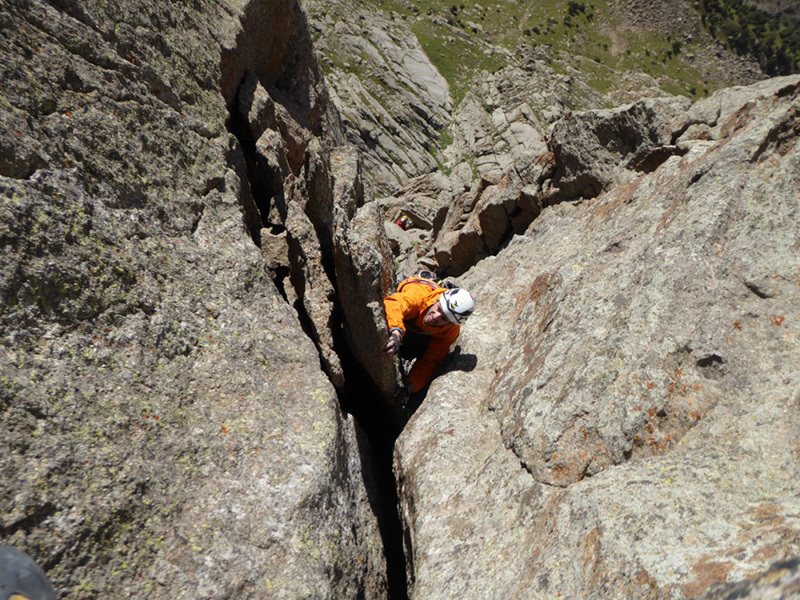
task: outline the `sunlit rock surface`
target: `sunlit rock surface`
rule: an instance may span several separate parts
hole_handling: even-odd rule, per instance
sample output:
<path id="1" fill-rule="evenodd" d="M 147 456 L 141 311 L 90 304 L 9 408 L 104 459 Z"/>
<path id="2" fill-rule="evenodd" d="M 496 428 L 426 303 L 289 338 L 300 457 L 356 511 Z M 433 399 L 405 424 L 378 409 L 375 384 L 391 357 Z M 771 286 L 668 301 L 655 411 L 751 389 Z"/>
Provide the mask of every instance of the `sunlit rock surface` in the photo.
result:
<path id="1" fill-rule="evenodd" d="M 683 149 L 649 173 L 633 173 L 592 200 L 546 207 L 523 236 L 517 236 L 497 256 L 484 259 L 457 281 L 474 293 L 478 308 L 463 332 L 458 355 L 431 386 L 426 400 L 401 435 L 394 453 L 407 543 L 411 598 L 456 597 L 690 598 L 704 594 L 712 585 L 757 578 L 774 564 L 800 554 L 798 464 L 800 389 L 798 326 L 800 319 L 800 179 L 799 78 L 791 77 L 721 93 L 692 107 L 688 114 L 709 116 L 694 129 L 676 130 L 674 144 Z M 616 113 L 597 113 L 592 119 L 613 118 Z"/>
<path id="2" fill-rule="evenodd" d="M 324 87 L 302 11 L 290 0 L 219 3 L 206 0 L 181 8 L 141 1 L 115 5 L 88 1 L 17 3 L 3 10 L 0 157 L 0 418 L 2 425 L 0 541 L 29 550 L 46 569 L 62 597 L 289 598 L 387 598 L 385 542 L 376 522 L 391 510 L 376 489 L 367 437 L 340 405 L 336 390 L 352 389 L 354 362 L 361 387 L 346 402 L 379 405 L 398 385 L 394 364 L 375 357 L 386 338 L 379 299 L 399 276 L 424 266 L 454 278 L 474 293 L 479 308 L 398 442 L 395 455 L 410 598 L 685 598 L 796 589 L 798 540 L 798 266 L 798 77 L 725 90 L 703 101 L 649 98 L 609 110 L 571 113 L 567 106 L 605 102 L 581 82 L 556 73 L 544 49 L 521 49 L 518 64 L 479 78 L 453 116 L 449 91 L 406 31 L 378 22 L 329 23 L 365 54 L 334 68 L 331 92 Z M 395 113 L 344 75 L 363 65 L 385 64 Z M 365 174 L 397 195 L 374 201 Z M 440 156 L 436 140 L 448 125 L 453 142 Z M 406 232 L 391 221 L 402 213 L 414 224 Z M 333 104 L 352 92 L 340 116 Z M 432 171 L 443 157 L 449 173 Z"/>
<path id="3" fill-rule="evenodd" d="M 321 218 L 334 210 L 331 150 L 345 142 L 314 59 L 304 16 L 295 1 L 197 2 L 189 6 L 147 2 L 86 2 L 16 2 L 3 8 L 0 191 L 0 311 L 0 475 L 0 541 L 23 548 L 41 562 L 62 598 L 386 597 L 385 558 L 376 519 L 379 500 L 365 482 L 365 442 L 352 417 L 343 414 L 330 378 L 341 377 L 333 346 L 335 275 L 325 270 L 334 246 Z M 251 116 L 251 139 L 228 130 Z M 272 235 L 269 261 L 258 246 L 262 235 Z M 301 327 L 299 314 L 309 321 L 320 351 Z M 244 117 L 239 114 L 247 90 L 251 95 Z M 328 290 L 324 303 L 308 290 Z M 304 225 L 292 230 L 292 217 Z"/>

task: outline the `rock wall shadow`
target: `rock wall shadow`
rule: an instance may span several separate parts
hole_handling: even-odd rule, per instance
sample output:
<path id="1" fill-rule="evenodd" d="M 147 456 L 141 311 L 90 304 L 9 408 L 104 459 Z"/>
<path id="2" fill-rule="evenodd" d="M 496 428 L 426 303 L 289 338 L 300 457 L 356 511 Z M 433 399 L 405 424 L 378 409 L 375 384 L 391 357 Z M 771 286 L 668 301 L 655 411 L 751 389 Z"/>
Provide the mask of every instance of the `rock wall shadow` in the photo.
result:
<path id="1" fill-rule="evenodd" d="M 398 498 L 396 484 L 392 470 L 392 458 L 393 438 L 388 444 L 372 437 L 357 422 L 356 433 L 363 477 L 370 506 L 377 519 L 383 545 L 387 568 L 388 600 L 408 600 L 406 577 L 406 559 L 403 549 L 403 529 L 398 510 Z"/>
<path id="2" fill-rule="evenodd" d="M 434 372 L 431 383 L 444 374 L 457 371 L 470 372 L 477 368 L 478 360 L 477 356 L 473 354 L 463 353 L 461 346 L 457 345 L 447 358 L 437 368 Z M 403 426 L 413 415 L 417 411 L 424 401 L 430 387 L 430 383 L 425 388 L 409 396 L 406 403 L 406 414 Z"/>

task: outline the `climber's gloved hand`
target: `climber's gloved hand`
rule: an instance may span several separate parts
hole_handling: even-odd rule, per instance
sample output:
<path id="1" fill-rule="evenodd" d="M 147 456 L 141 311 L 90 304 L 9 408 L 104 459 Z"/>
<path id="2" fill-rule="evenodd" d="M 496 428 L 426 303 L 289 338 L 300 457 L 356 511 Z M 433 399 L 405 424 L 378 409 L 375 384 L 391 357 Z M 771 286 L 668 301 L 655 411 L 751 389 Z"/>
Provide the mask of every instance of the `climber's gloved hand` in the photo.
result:
<path id="1" fill-rule="evenodd" d="M 402 340 L 402 331 L 398 328 L 394 328 L 390 333 L 390 338 L 382 352 L 382 356 L 387 357 L 396 355 L 399 351 Z"/>

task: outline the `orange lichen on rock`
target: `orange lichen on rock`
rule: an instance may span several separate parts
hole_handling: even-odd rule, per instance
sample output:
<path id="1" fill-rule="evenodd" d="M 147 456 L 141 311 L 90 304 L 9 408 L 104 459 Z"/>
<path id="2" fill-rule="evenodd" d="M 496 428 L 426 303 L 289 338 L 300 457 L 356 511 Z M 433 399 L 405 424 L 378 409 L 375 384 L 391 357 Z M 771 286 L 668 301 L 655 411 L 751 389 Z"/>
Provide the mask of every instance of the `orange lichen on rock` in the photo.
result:
<path id="1" fill-rule="evenodd" d="M 686 597 L 695 597 L 699 596 L 709 589 L 712 585 L 726 582 L 728 575 L 733 567 L 732 563 L 717 560 L 712 556 L 705 556 L 697 563 L 692 568 L 693 580 L 683 586 L 683 592 Z"/>

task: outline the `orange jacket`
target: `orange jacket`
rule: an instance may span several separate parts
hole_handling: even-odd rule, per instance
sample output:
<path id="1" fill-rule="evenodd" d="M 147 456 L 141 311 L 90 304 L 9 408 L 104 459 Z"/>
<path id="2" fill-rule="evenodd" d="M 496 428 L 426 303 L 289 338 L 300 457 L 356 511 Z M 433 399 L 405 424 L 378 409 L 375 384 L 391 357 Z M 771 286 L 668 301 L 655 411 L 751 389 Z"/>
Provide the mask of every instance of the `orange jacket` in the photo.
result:
<path id="1" fill-rule="evenodd" d="M 429 280 L 413 277 L 405 280 L 398 285 L 398 291 L 383 299 L 389 329 L 399 328 L 405 334 L 407 330 L 415 333 L 432 336 L 425 353 L 416 360 L 412 369 L 408 376 L 408 381 L 416 391 L 422 389 L 430 380 L 435 368 L 447 355 L 451 346 L 460 335 L 460 325 L 450 324 L 440 327 L 426 326 L 423 322 L 423 317 L 426 310 L 439 300 L 439 296 L 447 290 Z"/>

